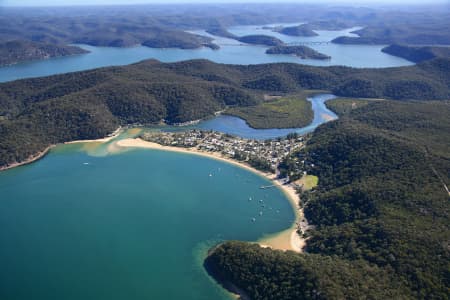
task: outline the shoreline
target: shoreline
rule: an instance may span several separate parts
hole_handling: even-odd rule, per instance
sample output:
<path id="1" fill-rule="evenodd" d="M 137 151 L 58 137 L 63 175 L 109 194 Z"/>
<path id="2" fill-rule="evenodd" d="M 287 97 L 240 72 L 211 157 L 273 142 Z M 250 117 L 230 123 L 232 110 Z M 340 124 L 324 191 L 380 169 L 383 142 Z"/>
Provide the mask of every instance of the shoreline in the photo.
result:
<path id="1" fill-rule="evenodd" d="M 271 181 L 276 187 L 280 189 L 287 198 L 294 211 L 295 216 L 295 220 L 291 227 L 283 231 L 265 236 L 256 241 L 261 247 L 267 247 L 284 251 L 289 250 L 301 253 L 304 246 L 307 241 L 297 233 L 297 229 L 301 229 L 303 233 L 308 227 L 307 222 L 301 221 L 304 219 L 303 210 L 299 204 L 299 197 L 295 188 L 292 184 L 287 184 L 276 178 L 276 175 L 272 173 L 267 173 L 256 169 L 246 164 L 224 156 L 216 152 L 206 152 L 193 148 L 185 148 L 169 146 L 163 146 L 159 144 L 145 141 L 139 138 L 127 138 L 116 142 L 112 144 L 120 148 L 142 148 L 182 153 L 207 157 L 231 164 L 244 169 L 267 179 Z M 32 163 L 42 158 L 49 153 L 49 151 L 57 145 L 51 145 L 36 154 L 31 156 L 24 161 L 0 167 L 0 171 L 6 170 Z M 120 127 L 106 137 L 93 140 L 78 140 L 62 143 L 65 144 L 90 143 L 104 143 L 112 140 L 119 136 L 122 132 L 124 128 Z"/>
<path id="2" fill-rule="evenodd" d="M 51 149 L 57 145 L 50 145 L 43 150 L 35 154 L 28 157 L 28 158 L 21 162 L 17 162 L 4 166 L 0 167 L 0 171 L 4 171 L 10 169 L 25 165 L 30 164 L 46 156 Z"/>
<path id="3" fill-rule="evenodd" d="M 289 250 L 301 253 L 302 249 L 305 244 L 305 239 L 300 236 L 297 232 L 299 227 L 303 230 L 301 225 L 303 217 L 303 211 L 299 204 L 299 198 L 295 188 L 291 185 L 283 184 L 280 180 L 276 179 L 275 174 L 262 172 L 248 165 L 224 156 L 216 152 L 206 152 L 193 148 L 185 148 L 169 146 L 165 146 L 155 143 L 145 141 L 139 138 L 134 139 L 128 138 L 116 142 L 115 145 L 122 148 L 142 148 L 149 149 L 182 153 L 203 156 L 218 160 L 240 167 L 265 178 L 268 179 L 285 194 L 294 210 L 295 217 L 295 221 L 291 227 L 281 232 L 264 237 L 255 242 L 261 246 L 281 250 Z"/>
<path id="4" fill-rule="evenodd" d="M 49 151 L 53 148 L 57 146 L 57 144 L 52 144 L 41 151 L 33 155 L 32 155 L 25 160 L 21 162 L 16 162 L 8 165 L 2 166 L 0 168 L 0 172 L 3 171 L 25 165 L 33 163 L 47 155 Z M 98 142 L 102 143 L 104 142 L 108 142 L 119 136 L 122 131 L 122 127 L 119 127 L 112 133 L 106 137 L 98 139 L 92 140 L 78 140 L 61 143 L 64 144 L 89 143 L 94 142 Z"/>
<path id="5" fill-rule="evenodd" d="M 76 140 L 62 143 L 65 144 L 71 144 L 84 143 L 99 142 L 101 143 L 108 142 L 119 136 L 122 132 L 123 130 L 121 126 L 119 126 L 116 130 L 107 136 L 103 138 L 87 140 Z"/>

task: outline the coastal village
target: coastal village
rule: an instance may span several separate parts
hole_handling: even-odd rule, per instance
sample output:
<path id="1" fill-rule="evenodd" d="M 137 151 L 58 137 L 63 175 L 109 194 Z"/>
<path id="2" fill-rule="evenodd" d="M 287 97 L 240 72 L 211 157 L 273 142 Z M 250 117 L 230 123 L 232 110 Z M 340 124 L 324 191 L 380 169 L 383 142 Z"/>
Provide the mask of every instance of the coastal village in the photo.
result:
<path id="1" fill-rule="evenodd" d="M 166 146 L 189 148 L 204 152 L 212 152 L 219 153 L 223 156 L 240 161 L 246 162 L 252 166 L 262 171 L 276 173 L 278 164 L 287 156 L 294 151 L 301 149 L 304 145 L 304 141 L 302 136 L 295 134 L 288 135 L 288 137 L 271 140 L 258 140 L 242 138 L 224 133 L 214 131 L 192 130 L 180 132 L 146 132 L 140 137 L 144 140 Z"/>
<path id="2" fill-rule="evenodd" d="M 292 133 L 283 138 L 264 140 L 247 139 L 220 132 L 199 130 L 195 130 L 176 132 L 147 131 L 140 135 L 140 139 L 144 142 L 148 142 L 160 145 L 164 147 L 175 147 L 189 151 L 214 155 L 244 163 L 255 169 L 260 171 L 273 181 L 273 185 L 265 186 L 261 186 L 262 189 L 278 186 L 283 188 L 296 208 L 296 212 L 297 220 L 291 229 L 287 231 L 287 237 L 283 234 L 273 240 L 267 239 L 263 241 L 264 246 L 272 246 L 284 250 L 288 249 L 301 252 L 306 240 L 302 235 L 312 227 L 304 217 L 302 208 L 299 203 L 297 194 L 299 189 L 304 190 L 309 190 L 318 183 L 310 183 L 311 179 L 318 177 L 313 176 L 307 176 L 302 170 L 306 164 L 295 155 L 294 172 L 304 175 L 301 179 L 295 178 L 292 183 L 289 177 L 281 178 L 278 167 L 281 162 L 289 155 L 303 148 L 306 141 L 304 136 Z M 288 240 L 287 245 L 282 242 L 282 248 L 280 248 L 280 240 Z M 126 144 L 126 140 L 121 142 Z M 254 217 L 251 221 L 255 221 Z"/>

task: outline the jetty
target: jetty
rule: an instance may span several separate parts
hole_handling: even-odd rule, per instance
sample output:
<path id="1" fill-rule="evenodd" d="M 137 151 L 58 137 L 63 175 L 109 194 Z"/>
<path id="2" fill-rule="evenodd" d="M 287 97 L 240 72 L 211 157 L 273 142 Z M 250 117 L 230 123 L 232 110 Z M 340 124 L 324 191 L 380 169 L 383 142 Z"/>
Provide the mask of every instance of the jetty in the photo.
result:
<path id="1" fill-rule="evenodd" d="M 276 184 L 274 184 L 270 185 L 260 186 L 260 189 L 268 189 L 274 187 L 276 187 Z"/>

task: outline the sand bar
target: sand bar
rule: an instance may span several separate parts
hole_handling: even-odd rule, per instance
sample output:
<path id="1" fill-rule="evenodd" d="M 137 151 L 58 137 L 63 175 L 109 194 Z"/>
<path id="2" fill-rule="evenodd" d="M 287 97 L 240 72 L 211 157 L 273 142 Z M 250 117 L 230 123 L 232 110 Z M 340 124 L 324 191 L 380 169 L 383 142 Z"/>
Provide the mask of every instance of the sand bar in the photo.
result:
<path id="1" fill-rule="evenodd" d="M 122 127 L 119 127 L 112 133 L 106 137 L 98 139 L 88 140 L 78 140 L 66 142 L 63 144 L 67 144 L 84 143 L 98 142 L 101 143 L 108 142 L 119 136 L 122 132 Z"/>

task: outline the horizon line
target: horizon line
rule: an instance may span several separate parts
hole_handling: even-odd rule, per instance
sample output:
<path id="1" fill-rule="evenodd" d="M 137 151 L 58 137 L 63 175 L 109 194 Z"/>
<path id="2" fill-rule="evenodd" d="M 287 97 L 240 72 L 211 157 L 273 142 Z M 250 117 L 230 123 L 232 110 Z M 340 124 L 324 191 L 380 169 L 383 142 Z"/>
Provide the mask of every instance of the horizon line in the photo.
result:
<path id="1" fill-rule="evenodd" d="M 42 8 L 65 7 L 104 7 L 127 6 L 159 6 L 182 5 L 237 5 L 241 4 L 260 5 L 278 5 L 282 4 L 297 5 L 319 6 L 324 5 L 360 7 L 363 6 L 375 6 L 379 7 L 406 6 L 412 5 L 417 6 L 429 6 L 431 5 L 436 6 L 445 5 L 450 1 L 444 0 L 439 0 L 429 3 L 425 3 L 419 0 L 414 0 L 408 3 L 402 2 L 388 2 L 384 3 L 379 1 L 373 0 L 366 2 L 361 1 L 359 2 L 349 0 L 333 1 L 332 0 L 313 2 L 308 1 L 303 3 L 300 3 L 293 0 L 288 0 L 268 2 L 247 0 L 242 2 L 234 1 L 227 1 L 211 2 L 203 1 L 185 2 L 181 1 L 146 3 L 139 2 L 133 3 L 90 3 L 92 4 L 86 3 L 52 4 L 36 5 L 35 3 L 13 4 L 5 3 L 7 4 L 0 4 L 0 7 L 19 8 Z"/>

